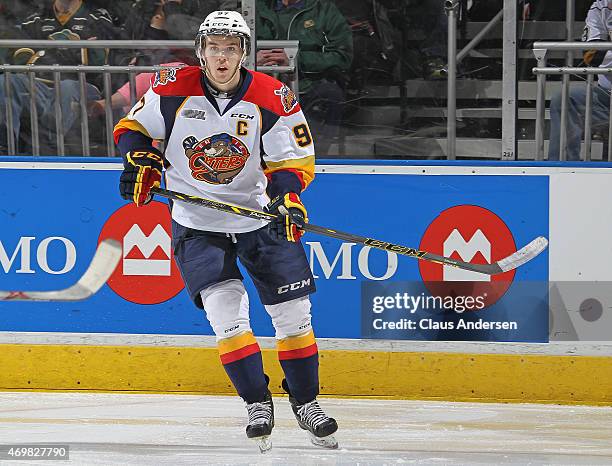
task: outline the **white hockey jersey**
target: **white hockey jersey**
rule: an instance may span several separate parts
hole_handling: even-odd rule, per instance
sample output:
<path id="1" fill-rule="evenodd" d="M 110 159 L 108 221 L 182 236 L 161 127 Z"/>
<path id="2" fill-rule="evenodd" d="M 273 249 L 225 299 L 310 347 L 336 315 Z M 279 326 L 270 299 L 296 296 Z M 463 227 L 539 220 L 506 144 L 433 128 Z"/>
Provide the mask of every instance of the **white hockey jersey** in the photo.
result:
<path id="1" fill-rule="evenodd" d="M 171 190 L 255 209 L 262 209 L 269 201 L 266 191 L 267 181 L 282 172 L 293 174 L 288 177 L 298 181 L 299 191 L 303 190 L 314 177 L 314 146 L 311 134 L 295 95 L 288 87 L 268 75 L 243 69 L 243 82 L 241 88 L 221 112 L 216 99 L 207 92 L 199 66 L 159 71 L 153 78 L 151 88 L 123 119 L 115 127 L 115 140 L 124 154 L 130 150 L 143 149 L 142 140 L 165 140 L 166 186 Z M 263 221 L 233 215 L 177 201 L 173 205 L 171 217 L 181 225 L 200 230 L 237 233 L 252 231 L 265 225 Z"/>
<path id="2" fill-rule="evenodd" d="M 583 36 L 583 41 L 612 41 L 612 0 L 595 0 L 587 14 Z M 599 86 L 609 90 L 612 88 L 612 83 L 608 75 L 599 75 L 598 80 Z M 608 51 L 605 56 L 603 61 L 599 67 L 612 67 L 612 51 Z"/>

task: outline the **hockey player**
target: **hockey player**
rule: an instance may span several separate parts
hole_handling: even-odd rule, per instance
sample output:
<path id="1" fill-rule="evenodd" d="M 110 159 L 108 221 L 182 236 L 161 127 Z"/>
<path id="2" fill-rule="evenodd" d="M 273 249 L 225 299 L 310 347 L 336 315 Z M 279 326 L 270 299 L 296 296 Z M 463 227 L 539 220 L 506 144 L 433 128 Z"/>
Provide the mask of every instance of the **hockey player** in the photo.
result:
<path id="1" fill-rule="evenodd" d="M 311 324 L 309 294 L 315 291 L 314 280 L 300 239 L 307 212 L 299 196 L 314 177 L 314 147 L 309 128 L 294 94 L 290 89 L 272 77 L 245 69 L 242 65 L 251 48 L 250 29 L 238 12 L 216 11 L 207 16 L 196 37 L 196 54 L 202 66 L 165 70 L 157 73 L 148 92 L 115 127 L 114 136 L 124 160 L 124 170 L 120 179 L 120 194 L 140 206 L 150 201 L 150 188 L 160 185 L 163 167 L 168 189 L 257 209 L 265 208 L 279 215 L 279 221 L 268 224 L 260 220 L 240 217 L 179 202 L 172 203 L 173 246 L 176 260 L 188 290 L 196 306 L 204 309 L 217 338 L 221 361 L 238 394 L 245 401 L 248 414 L 247 437 L 257 440 L 262 451 L 271 448 L 270 434 L 274 425 L 273 405 L 259 347 L 250 328 L 248 298 L 236 260 L 240 259 L 253 281 L 275 328 L 279 361 L 286 377 L 282 383 L 300 427 L 308 431 L 314 444 L 334 448 L 338 446 L 332 434 L 337 430 L 337 422 L 322 411 L 316 399 L 319 392 L 318 373 L 318 352 Z M 164 155 L 153 147 L 152 139 L 165 139 L 166 147 Z"/>

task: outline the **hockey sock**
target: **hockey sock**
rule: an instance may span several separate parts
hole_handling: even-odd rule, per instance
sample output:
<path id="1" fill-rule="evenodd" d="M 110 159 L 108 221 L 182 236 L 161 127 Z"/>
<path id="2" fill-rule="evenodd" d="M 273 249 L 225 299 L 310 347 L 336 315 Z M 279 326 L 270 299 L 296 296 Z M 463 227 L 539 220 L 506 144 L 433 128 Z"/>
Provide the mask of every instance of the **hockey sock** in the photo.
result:
<path id="1" fill-rule="evenodd" d="M 318 351 L 314 335 L 311 329 L 309 333 L 299 336 L 288 337 L 277 342 L 278 356 L 291 396 L 295 398 L 299 403 L 304 403 L 309 402 L 315 399 L 319 392 L 318 367 Z"/>
<path id="2" fill-rule="evenodd" d="M 245 332 L 238 335 L 218 342 L 218 347 L 220 358 L 226 372 L 234 386 L 239 396 L 247 403 L 261 402 L 265 399 L 267 391 L 267 381 L 263 370 L 263 366 L 260 348 L 252 332 Z"/>

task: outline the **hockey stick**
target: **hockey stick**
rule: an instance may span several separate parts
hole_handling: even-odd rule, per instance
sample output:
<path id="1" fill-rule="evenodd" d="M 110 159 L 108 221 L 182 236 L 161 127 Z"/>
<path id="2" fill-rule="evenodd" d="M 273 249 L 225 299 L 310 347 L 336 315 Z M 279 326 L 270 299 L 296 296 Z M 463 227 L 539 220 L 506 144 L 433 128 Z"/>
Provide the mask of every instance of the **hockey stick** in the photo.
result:
<path id="1" fill-rule="evenodd" d="M 524 264 L 539 255 L 548 245 L 547 239 L 541 235 L 525 246 L 509 256 L 491 264 L 473 264 L 404 246 L 335 230 L 307 223 L 303 226 L 304 231 L 312 232 L 350 242 L 363 244 L 367 246 L 408 256 L 427 261 L 456 267 L 462 269 L 489 275 L 494 275 L 510 271 Z M 150 192 L 166 198 L 185 202 L 241 216 L 268 221 L 274 220 L 277 216 L 274 214 L 212 200 L 184 194 L 160 188 L 152 188 Z"/>
<path id="2" fill-rule="evenodd" d="M 97 292 L 111 276 L 121 258 L 122 250 L 120 243 L 112 239 L 106 239 L 101 242 L 97 248 L 93 258 L 86 271 L 75 284 L 67 288 L 61 290 L 43 291 L 0 291 L 0 301 L 80 301 L 88 298 Z"/>

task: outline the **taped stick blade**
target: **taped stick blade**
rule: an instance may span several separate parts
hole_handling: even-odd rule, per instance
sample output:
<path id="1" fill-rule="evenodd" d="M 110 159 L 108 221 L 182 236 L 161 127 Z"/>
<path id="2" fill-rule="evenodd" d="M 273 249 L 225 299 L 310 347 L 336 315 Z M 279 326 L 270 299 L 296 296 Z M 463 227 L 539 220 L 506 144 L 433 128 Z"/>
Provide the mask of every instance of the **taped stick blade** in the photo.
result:
<path id="1" fill-rule="evenodd" d="M 548 244 L 548 240 L 544 236 L 539 236 L 525 246 L 509 256 L 497 262 L 497 264 L 503 272 L 507 272 L 513 270 L 531 260 L 537 256 L 547 248 Z"/>

